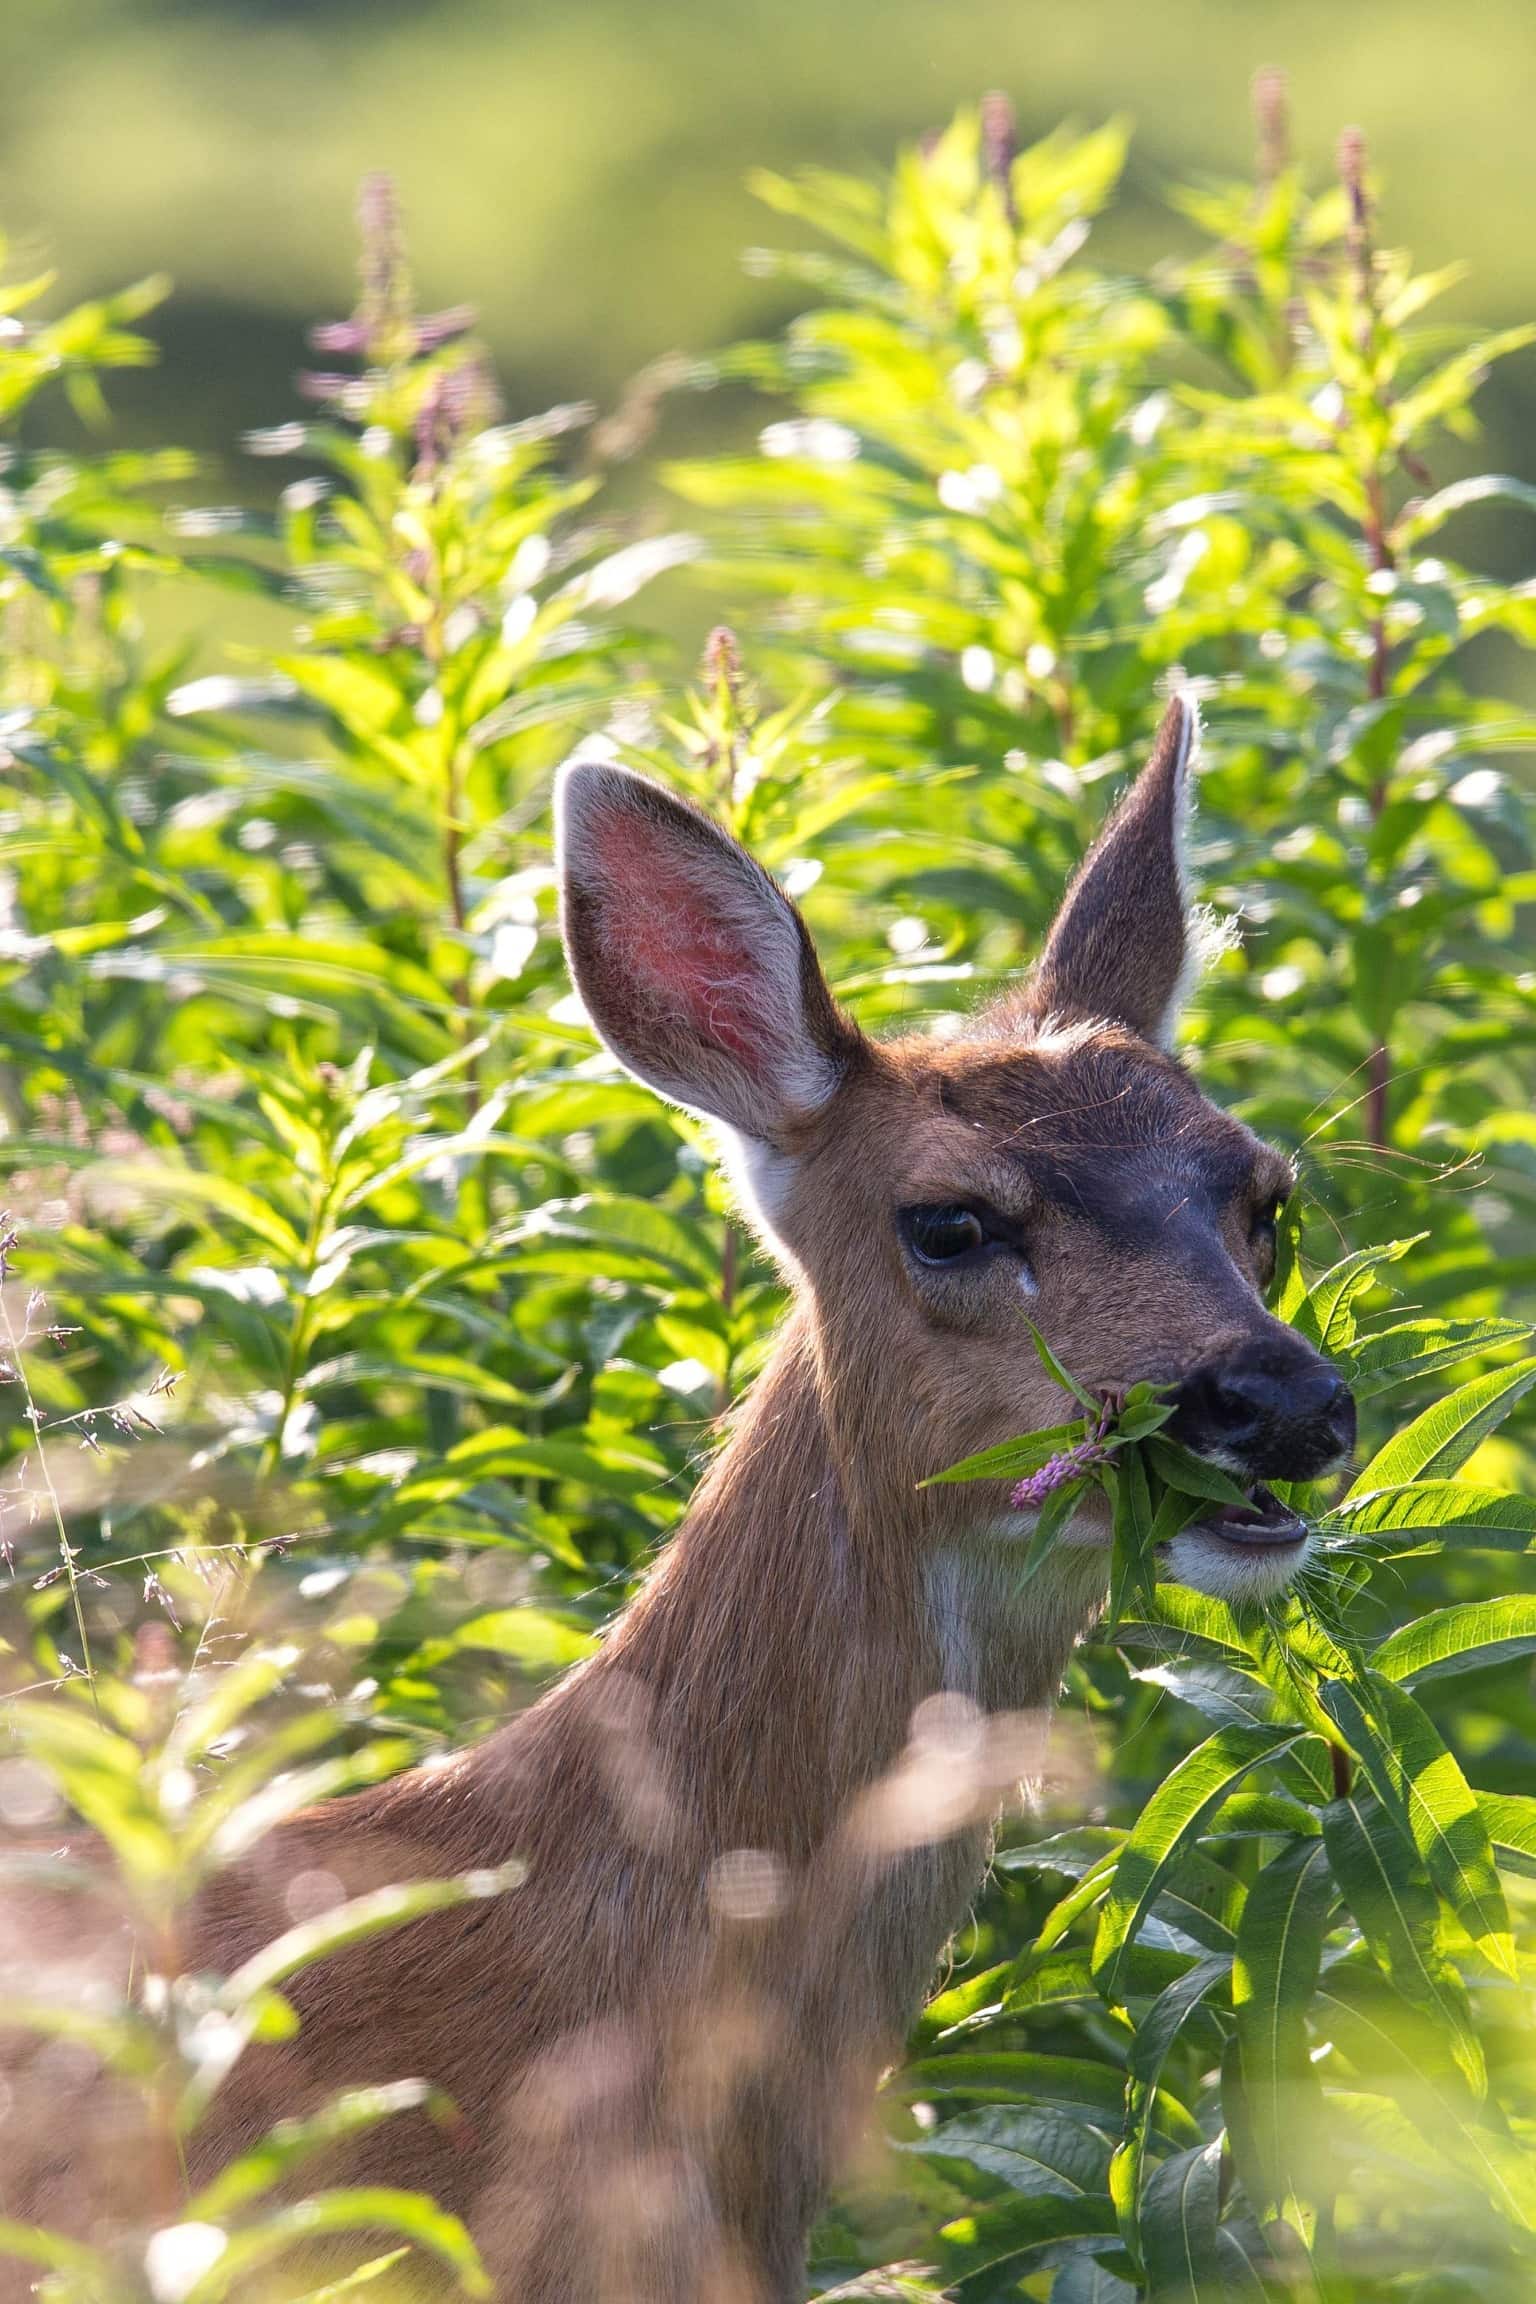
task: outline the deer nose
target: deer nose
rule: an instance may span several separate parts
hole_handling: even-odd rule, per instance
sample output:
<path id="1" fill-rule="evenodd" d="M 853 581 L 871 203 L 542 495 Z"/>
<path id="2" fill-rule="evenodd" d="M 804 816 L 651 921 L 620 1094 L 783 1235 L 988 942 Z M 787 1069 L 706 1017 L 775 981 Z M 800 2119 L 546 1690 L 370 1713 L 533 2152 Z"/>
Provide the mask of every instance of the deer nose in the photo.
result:
<path id="1" fill-rule="evenodd" d="M 1353 1447 L 1356 1425 L 1354 1396 L 1335 1370 L 1299 1339 L 1286 1335 L 1283 1340 L 1236 1348 L 1197 1367 L 1178 1386 L 1170 1431 L 1183 1445 L 1258 1478 L 1309 1480 L 1335 1465 Z"/>

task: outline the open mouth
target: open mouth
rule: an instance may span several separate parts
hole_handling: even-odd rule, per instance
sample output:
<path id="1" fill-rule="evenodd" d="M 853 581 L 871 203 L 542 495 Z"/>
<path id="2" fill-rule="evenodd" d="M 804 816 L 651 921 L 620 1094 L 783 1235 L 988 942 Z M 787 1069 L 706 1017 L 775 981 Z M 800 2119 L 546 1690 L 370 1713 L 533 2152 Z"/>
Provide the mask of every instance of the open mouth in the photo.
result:
<path id="1" fill-rule="evenodd" d="M 1308 1532 L 1306 1523 L 1262 1483 L 1254 1483 L 1244 1504 L 1220 1504 L 1201 1519 L 1199 1526 L 1228 1544 L 1245 1549 L 1281 1550 L 1305 1544 Z"/>

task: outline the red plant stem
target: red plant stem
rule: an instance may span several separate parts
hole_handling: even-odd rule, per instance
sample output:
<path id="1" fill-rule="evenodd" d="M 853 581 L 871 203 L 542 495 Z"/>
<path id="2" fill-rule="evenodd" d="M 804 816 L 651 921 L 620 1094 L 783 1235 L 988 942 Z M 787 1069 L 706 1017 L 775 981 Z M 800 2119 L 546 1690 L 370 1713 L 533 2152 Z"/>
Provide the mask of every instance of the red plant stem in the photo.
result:
<path id="1" fill-rule="evenodd" d="M 1335 1797 L 1339 1799 L 1348 1798 L 1352 1788 L 1352 1769 L 1350 1756 L 1344 1748 L 1330 1742 L 1328 1749 Z"/>
<path id="2" fill-rule="evenodd" d="M 1389 1133 L 1388 1099 L 1392 1069 L 1389 1048 L 1380 1042 L 1371 1048 L 1367 1066 L 1366 1124 L 1369 1140 L 1377 1149 L 1386 1146 Z M 1378 467 L 1367 476 L 1368 511 L 1365 538 L 1373 572 L 1390 568 L 1393 562 L 1385 528 L 1382 476 Z M 1384 617 L 1379 613 L 1371 622 L 1371 653 L 1368 671 L 1368 695 L 1373 702 L 1384 702 L 1387 688 L 1388 654 Z M 1369 806 L 1372 823 L 1378 822 L 1386 802 L 1386 778 L 1378 773 L 1370 789 Z"/>
<path id="3" fill-rule="evenodd" d="M 1340 146 L 1340 171 L 1349 201 L 1347 244 L 1359 308 L 1359 341 L 1362 358 L 1369 354 L 1377 319 L 1364 138 L 1357 129 L 1346 130 Z M 1379 458 L 1373 457 L 1363 476 L 1366 499 L 1363 539 L 1371 574 L 1389 572 L 1395 564 L 1386 517 L 1384 476 Z M 1387 1145 L 1389 1128 L 1388 1100 L 1392 1074 L 1391 1052 L 1383 1040 L 1371 1048 L 1367 1063 L 1366 1125 L 1370 1142 L 1379 1149 Z M 1387 695 L 1389 663 L 1384 613 L 1378 610 L 1369 623 L 1368 696 L 1373 703 L 1382 703 Z M 1387 777 L 1378 772 L 1371 785 L 1367 801 L 1372 825 L 1379 821 L 1387 799 Z"/>

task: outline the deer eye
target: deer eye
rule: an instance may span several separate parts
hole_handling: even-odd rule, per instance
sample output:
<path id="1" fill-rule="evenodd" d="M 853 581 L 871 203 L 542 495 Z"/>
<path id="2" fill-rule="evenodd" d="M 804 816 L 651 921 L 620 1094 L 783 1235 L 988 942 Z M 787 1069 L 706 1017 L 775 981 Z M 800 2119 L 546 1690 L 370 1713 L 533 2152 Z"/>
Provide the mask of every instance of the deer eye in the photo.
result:
<path id="1" fill-rule="evenodd" d="M 975 1210 L 960 1204 L 909 1209 L 903 1212 L 902 1223 L 908 1244 L 919 1261 L 933 1266 L 952 1263 L 982 1247 L 990 1236 L 985 1223 Z"/>
<path id="2" fill-rule="evenodd" d="M 1250 1244 L 1262 1286 L 1267 1288 L 1274 1276 L 1278 1258 L 1278 1226 L 1288 1203 L 1289 1193 L 1277 1194 L 1254 1212 L 1250 1226 Z"/>
<path id="3" fill-rule="evenodd" d="M 1270 1202 L 1259 1207 L 1253 1216 L 1251 1229 L 1254 1237 L 1261 1241 L 1273 1241 L 1280 1221 L 1289 1202 L 1290 1193 L 1277 1194 Z"/>

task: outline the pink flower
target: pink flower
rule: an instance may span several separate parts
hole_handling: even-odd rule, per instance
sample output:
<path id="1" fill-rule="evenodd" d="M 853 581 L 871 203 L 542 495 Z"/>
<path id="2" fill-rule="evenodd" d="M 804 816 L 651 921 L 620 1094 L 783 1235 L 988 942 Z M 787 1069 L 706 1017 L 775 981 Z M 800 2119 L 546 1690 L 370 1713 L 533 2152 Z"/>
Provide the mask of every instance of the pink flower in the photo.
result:
<path id="1" fill-rule="evenodd" d="M 1108 1421 L 1106 1416 L 1089 1437 L 1051 1457 L 1034 1472 L 1019 1480 L 1011 1492 L 1011 1504 L 1019 1510 L 1038 1510 L 1050 1496 L 1106 1459 L 1109 1452 L 1103 1443 Z"/>

